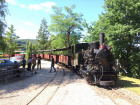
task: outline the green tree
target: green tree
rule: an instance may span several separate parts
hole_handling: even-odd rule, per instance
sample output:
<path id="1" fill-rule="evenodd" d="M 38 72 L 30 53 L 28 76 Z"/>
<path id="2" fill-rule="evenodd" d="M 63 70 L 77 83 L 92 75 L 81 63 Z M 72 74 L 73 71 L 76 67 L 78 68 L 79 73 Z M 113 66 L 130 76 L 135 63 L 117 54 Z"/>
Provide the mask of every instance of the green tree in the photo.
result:
<path id="1" fill-rule="evenodd" d="M 41 51 L 42 50 L 46 50 L 48 45 L 48 39 L 50 34 L 48 30 L 47 22 L 46 21 L 44 17 L 43 20 L 41 22 L 40 27 L 36 41 L 37 40 L 38 41 L 38 45 Z"/>
<path id="2" fill-rule="evenodd" d="M 0 0 L 0 35 L 1 37 L 4 32 L 6 26 L 5 22 L 5 18 L 7 11 L 7 6 L 5 0 Z"/>
<path id="3" fill-rule="evenodd" d="M 5 17 L 7 13 L 7 6 L 5 0 L 0 0 L 0 50 L 2 50 L 4 52 L 6 48 L 6 44 L 3 38 L 3 34 L 5 30 L 6 26 L 5 19 Z"/>
<path id="4" fill-rule="evenodd" d="M 140 78 L 140 75 L 139 77 L 136 75 L 140 74 L 140 72 L 138 66 L 139 65 L 138 62 L 140 62 L 140 49 L 134 45 L 136 42 L 137 44 L 140 39 L 140 1 L 138 0 L 107 0 L 105 1 L 105 5 L 104 7 L 107 12 L 105 15 L 106 19 L 105 20 L 110 24 L 106 24 L 106 27 L 108 27 L 106 33 L 109 44 L 111 45 L 113 49 L 112 49 L 114 53 L 116 58 L 120 58 L 121 62 L 124 67 L 129 73 L 129 75 L 135 77 Z M 137 71 L 136 69 L 133 69 L 137 67 Z"/>
<path id="5" fill-rule="evenodd" d="M 30 42 L 26 42 L 26 57 L 25 55 L 26 63 L 27 61 L 28 62 L 28 58 L 31 57 L 32 53 L 32 43 Z M 28 64 L 28 63 L 27 63 L 27 64 Z"/>
<path id="6" fill-rule="evenodd" d="M 53 6 L 54 14 L 51 15 L 51 22 L 52 22 L 49 28 L 49 30 L 55 33 L 56 34 L 55 37 L 56 37 L 55 40 L 51 41 L 51 44 L 52 48 L 60 48 L 67 47 L 67 30 L 70 34 L 69 39 L 69 45 L 75 44 L 80 42 L 79 41 L 82 36 L 81 31 L 83 30 L 83 26 L 82 22 L 83 22 L 82 16 L 84 16 L 80 13 L 77 13 L 73 12 L 73 9 L 77 6 L 73 5 L 70 8 L 66 6 L 64 8 L 64 12 L 62 8 L 54 7 Z M 70 28 L 72 25 L 75 26 L 70 29 Z"/>
<path id="7" fill-rule="evenodd" d="M 140 57 L 140 49 L 134 45 L 137 44 L 138 44 L 140 40 L 140 1 L 138 0 L 106 0 L 105 3 L 104 8 L 106 12 L 101 14 L 98 21 L 101 23 L 96 26 L 96 24 L 93 28 L 93 31 L 100 29 L 100 32 L 104 32 L 106 36 L 106 43 L 107 43 L 112 47 L 112 51 L 114 55 L 115 58 L 119 58 L 123 67 L 124 68 L 129 72 L 128 76 L 134 76 L 132 77 L 140 78 L 140 70 L 139 72 L 140 66 L 139 67 Z"/>
<path id="8" fill-rule="evenodd" d="M 97 21 L 89 23 L 91 24 L 86 23 L 85 26 L 87 30 L 88 34 L 88 35 L 85 36 L 83 40 L 85 42 L 89 42 L 87 43 L 94 41 L 99 41 L 99 33 L 102 33 L 101 27 L 99 26 L 101 26 L 101 22 L 99 20 Z"/>
<path id="9" fill-rule="evenodd" d="M 0 43 L 0 51 L 3 52 L 4 55 L 4 51 L 5 52 L 7 47 L 8 47 L 3 37 L 0 41 L 1 45 Z"/>
<path id="10" fill-rule="evenodd" d="M 101 14 L 99 17 L 99 20 L 95 23 L 93 27 L 89 28 L 88 32 L 89 31 L 91 30 L 90 35 L 85 38 L 88 42 L 89 40 L 89 39 L 93 37 L 95 40 L 96 33 L 101 32 L 105 33 L 106 39 L 105 41 L 112 47 L 112 51 L 114 55 L 115 58 L 119 58 L 123 67 L 124 68 L 129 72 L 128 76 L 134 76 L 132 77 L 140 78 L 140 64 L 139 66 L 140 58 L 140 49 L 134 44 L 138 44 L 140 41 L 140 0 L 106 0 L 105 3 L 104 8 L 106 12 Z M 94 35 L 91 33 L 95 33 Z"/>
<path id="11" fill-rule="evenodd" d="M 14 41 L 19 38 L 15 33 L 15 30 L 13 25 L 12 25 L 8 28 L 9 32 L 8 30 L 5 35 L 6 35 L 6 36 L 5 40 L 6 38 L 7 49 L 9 53 L 9 58 L 11 54 L 14 53 L 15 50 L 18 49 L 18 44 Z"/>

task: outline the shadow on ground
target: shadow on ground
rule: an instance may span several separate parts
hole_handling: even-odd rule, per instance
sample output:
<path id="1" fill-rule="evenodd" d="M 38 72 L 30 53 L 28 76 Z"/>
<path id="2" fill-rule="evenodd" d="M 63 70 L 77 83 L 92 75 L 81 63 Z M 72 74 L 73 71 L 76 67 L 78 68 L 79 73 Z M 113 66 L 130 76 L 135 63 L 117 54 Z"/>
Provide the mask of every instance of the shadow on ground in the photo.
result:
<path id="1" fill-rule="evenodd" d="M 20 90 L 25 91 L 26 91 L 27 88 L 28 91 L 33 88 L 30 88 L 33 86 L 34 88 L 33 89 L 35 90 L 39 88 L 40 87 L 45 86 L 43 87 L 47 86 L 47 83 L 48 85 L 56 73 L 55 72 L 49 73 L 49 69 L 51 68 L 47 67 L 49 68 L 42 68 L 41 70 L 37 70 L 38 73 L 33 75 L 32 77 L 29 72 L 28 76 L 27 74 L 22 80 L 20 77 L 13 78 L 9 80 L 7 81 L 9 82 L 4 81 L 0 81 L 0 99 L 2 99 L 1 95 L 5 95 L 13 92 L 19 92 Z M 59 82 L 55 81 L 53 83 L 54 87 L 56 85 L 58 85 L 58 83 Z M 67 84 L 69 83 L 68 80 L 64 80 L 66 83 Z M 69 72 L 73 73 L 70 71 L 69 71 Z M 73 81 L 74 83 L 74 78 Z"/>
<path id="2" fill-rule="evenodd" d="M 121 87 L 140 87 L 140 84 L 136 84 L 135 82 L 127 80 L 121 80 L 119 77 L 118 82 L 118 86 Z"/>

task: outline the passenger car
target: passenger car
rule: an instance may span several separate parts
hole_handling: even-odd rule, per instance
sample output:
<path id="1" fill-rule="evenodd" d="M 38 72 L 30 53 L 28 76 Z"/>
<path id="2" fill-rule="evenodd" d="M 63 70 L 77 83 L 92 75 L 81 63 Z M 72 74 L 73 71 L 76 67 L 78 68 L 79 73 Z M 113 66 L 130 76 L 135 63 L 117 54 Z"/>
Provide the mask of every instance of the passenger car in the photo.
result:
<path id="1" fill-rule="evenodd" d="M 13 67 L 14 63 L 15 62 L 13 62 L 8 59 L 0 59 L 0 68 L 9 68 Z M 20 66 L 20 62 L 18 62 L 19 67 Z"/>

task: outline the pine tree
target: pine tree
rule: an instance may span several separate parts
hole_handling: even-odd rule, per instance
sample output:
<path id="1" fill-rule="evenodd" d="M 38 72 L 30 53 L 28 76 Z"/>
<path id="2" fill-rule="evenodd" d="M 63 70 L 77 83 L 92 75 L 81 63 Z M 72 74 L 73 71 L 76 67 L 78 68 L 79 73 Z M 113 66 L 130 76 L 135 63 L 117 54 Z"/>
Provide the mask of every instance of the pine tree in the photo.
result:
<path id="1" fill-rule="evenodd" d="M 26 60 L 26 64 L 28 64 L 29 53 L 28 48 L 29 50 L 28 46 L 29 48 L 29 42 L 26 42 L 26 54 L 25 58 Z"/>
<path id="2" fill-rule="evenodd" d="M 5 18 L 7 11 L 7 6 L 5 0 L 0 0 L 0 38 L 4 32 L 5 26 L 6 28 Z"/>
<path id="3" fill-rule="evenodd" d="M 12 25 L 8 28 L 9 32 L 8 30 L 5 35 L 6 35 L 5 41 L 6 41 L 7 46 L 7 50 L 9 50 L 9 58 L 11 54 L 14 53 L 15 50 L 18 49 L 18 44 L 14 41 L 19 38 L 15 33 L 15 30 L 13 25 Z"/>
<path id="4" fill-rule="evenodd" d="M 48 45 L 48 39 L 50 34 L 48 30 L 47 22 L 46 21 L 44 17 L 43 20 L 41 22 L 40 27 L 37 38 L 39 48 L 41 49 L 39 50 L 46 50 Z"/>
<path id="5" fill-rule="evenodd" d="M 6 48 L 6 44 L 4 40 L 3 35 L 4 32 L 6 27 L 5 18 L 7 11 L 7 6 L 5 0 L 0 0 L 0 51 L 1 49 L 3 53 L 4 52 Z"/>
<path id="6" fill-rule="evenodd" d="M 32 53 L 32 43 L 30 42 L 26 42 L 26 57 L 25 55 L 26 63 L 27 61 L 28 62 L 28 58 L 31 57 Z M 27 63 L 27 64 L 28 64 L 28 63 Z"/>

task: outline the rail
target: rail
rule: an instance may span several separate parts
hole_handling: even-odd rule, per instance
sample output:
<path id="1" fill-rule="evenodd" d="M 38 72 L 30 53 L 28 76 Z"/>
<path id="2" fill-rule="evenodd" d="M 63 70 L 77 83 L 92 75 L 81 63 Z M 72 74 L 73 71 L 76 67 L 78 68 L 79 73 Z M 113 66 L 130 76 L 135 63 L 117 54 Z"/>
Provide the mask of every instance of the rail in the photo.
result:
<path id="1" fill-rule="evenodd" d="M 43 94 L 43 90 L 44 92 L 47 88 L 47 86 L 48 88 L 50 84 L 51 85 L 56 77 L 59 71 L 57 71 L 54 76 L 48 84 L 46 84 L 46 86 L 38 93 L 25 105 L 29 105 L 33 103 L 34 103 L 35 99 L 37 99 L 38 96 L 39 98 L 39 94 L 40 96 L 42 92 Z M 62 72 L 63 72 L 63 75 L 61 79 L 59 84 L 58 85 L 58 86 L 53 93 L 49 98 L 47 102 L 47 105 L 49 103 L 59 88 L 59 87 L 63 80 L 64 74 L 64 68 Z"/>

